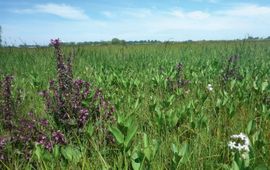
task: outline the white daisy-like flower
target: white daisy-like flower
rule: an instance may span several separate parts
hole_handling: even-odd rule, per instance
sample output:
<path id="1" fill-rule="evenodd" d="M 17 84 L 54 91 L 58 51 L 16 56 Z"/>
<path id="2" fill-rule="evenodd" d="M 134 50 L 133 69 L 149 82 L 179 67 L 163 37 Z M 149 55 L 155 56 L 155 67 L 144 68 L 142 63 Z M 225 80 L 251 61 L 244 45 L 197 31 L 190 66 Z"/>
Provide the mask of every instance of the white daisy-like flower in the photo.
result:
<path id="1" fill-rule="evenodd" d="M 250 148 L 250 141 L 248 137 L 243 133 L 239 133 L 241 134 L 236 134 L 231 136 L 230 138 L 234 140 L 233 141 L 229 141 L 228 146 L 231 150 L 238 150 L 240 152 L 248 152 L 250 151 L 249 146 Z"/>
<path id="2" fill-rule="evenodd" d="M 228 145 L 230 149 L 233 149 L 236 144 L 235 142 L 231 141 L 229 141 Z"/>
<path id="3" fill-rule="evenodd" d="M 213 91 L 213 88 L 211 84 L 209 84 L 208 83 L 207 88 L 209 91 Z"/>

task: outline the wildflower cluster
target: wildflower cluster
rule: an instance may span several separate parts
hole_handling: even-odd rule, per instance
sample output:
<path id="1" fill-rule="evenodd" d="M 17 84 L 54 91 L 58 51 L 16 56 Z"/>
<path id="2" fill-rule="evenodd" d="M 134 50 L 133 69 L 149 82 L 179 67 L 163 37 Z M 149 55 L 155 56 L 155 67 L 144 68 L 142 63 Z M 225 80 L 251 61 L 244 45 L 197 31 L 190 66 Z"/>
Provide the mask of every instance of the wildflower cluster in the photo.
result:
<path id="1" fill-rule="evenodd" d="M 208 84 L 207 87 L 208 91 L 213 91 L 213 87 L 212 84 Z"/>
<path id="2" fill-rule="evenodd" d="M 19 152 L 24 154 L 23 155 L 25 159 L 29 159 L 31 157 L 32 151 L 34 148 L 35 144 L 38 144 L 42 146 L 49 151 L 51 151 L 55 144 L 62 144 L 62 145 L 66 144 L 64 135 L 59 131 L 55 131 L 51 128 L 49 127 L 48 122 L 47 120 L 43 119 L 39 119 L 34 116 L 33 113 L 30 112 L 26 118 L 21 118 L 16 121 L 13 122 L 15 122 L 10 132 L 9 136 L 1 137 L 0 138 L 0 156 L 2 160 L 6 159 L 8 157 L 5 157 L 6 153 L 5 150 L 5 146 L 9 144 L 14 149 L 21 151 Z M 57 138 L 54 136 L 59 136 L 59 134 L 61 134 L 61 138 Z"/>
<path id="3" fill-rule="evenodd" d="M 222 80 L 223 84 L 226 84 L 226 82 L 232 79 L 241 80 L 243 78 L 240 74 L 239 71 L 239 67 L 238 69 L 237 64 L 238 62 L 240 57 L 237 55 L 232 55 L 234 56 L 230 56 L 227 62 L 226 67 L 223 73 L 222 74 Z"/>
<path id="4" fill-rule="evenodd" d="M 249 152 L 250 142 L 249 138 L 244 134 L 242 133 L 238 134 L 238 135 L 236 134 L 231 136 L 232 141 L 229 141 L 228 146 L 231 150 L 235 150 L 239 152 Z"/>
<path id="5" fill-rule="evenodd" d="M 5 154 L 5 149 L 7 141 L 8 140 L 7 137 L 0 137 L 0 159 L 1 161 L 5 160 L 6 155 Z"/>
<path id="6" fill-rule="evenodd" d="M 167 80 L 169 84 L 169 88 L 173 90 L 177 90 L 176 89 L 185 87 L 190 81 L 186 79 L 185 78 L 183 71 L 184 67 L 185 66 L 181 63 L 178 63 L 175 68 L 175 76 L 172 76 L 175 78 L 172 78 L 168 77 Z"/>
<path id="7" fill-rule="evenodd" d="M 100 89 L 96 89 L 95 93 L 93 96 L 89 105 L 89 109 L 91 110 L 91 119 L 94 121 L 95 125 L 95 131 L 98 133 L 102 133 L 103 135 L 109 143 L 114 143 L 114 140 L 109 132 L 108 128 L 109 126 L 110 125 L 116 122 L 116 120 L 113 114 L 115 111 L 115 110 L 114 106 L 111 105 L 109 101 L 106 101 Z M 104 122 L 105 123 L 100 123 L 100 122 Z"/>
<path id="8" fill-rule="evenodd" d="M 41 92 L 46 102 L 46 112 L 51 114 L 54 119 L 58 129 L 63 129 L 66 133 L 72 126 L 76 130 L 85 128 L 84 127 L 88 122 L 93 119 L 96 132 L 101 132 L 102 136 L 109 141 L 114 141 L 108 130 L 108 126 L 115 121 L 113 114 L 115 111 L 114 107 L 106 100 L 100 89 L 93 87 L 90 83 L 83 80 L 73 80 L 71 57 L 68 58 L 67 63 L 65 63 L 63 54 L 60 47 L 60 39 L 50 41 L 55 49 L 55 54 L 57 61 L 57 81 L 51 80 L 49 89 Z M 19 151 L 20 155 L 26 159 L 30 159 L 33 150 L 37 144 L 38 145 L 51 152 L 55 145 L 63 145 L 68 144 L 65 135 L 62 131 L 53 129 L 49 124 L 48 120 L 43 118 L 37 118 L 31 111 L 27 116 L 21 117 L 15 114 L 16 107 L 15 106 L 18 102 L 14 101 L 15 99 L 12 95 L 12 76 L 7 76 L 1 81 L 0 94 L 0 113 L 1 111 L 0 123 L 4 128 L 9 130 L 8 135 L 0 135 L 0 160 L 7 161 L 12 157 L 8 157 L 8 147 Z"/>
<path id="9" fill-rule="evenodd" d="M 33 150 L 36 143 L 41 145 L 47 150 L 51 151 L 55 143 L 56 144 L 64 144 L 67 142 L 59 142 L 51 138 L 55 131 L 49 125 L 48 120 L 40 118 L 35 117 L 31 111 L 28 115 L 21 118 L 17 115 L 15 115 L 15 111 L 13 106 L 16 102 L 12 96 L 12 81 L 11 83 L 12 77 L 10 76 L 6 76 L 3 81 L 1 100 L 1 108 L 3 113 L 4 113 L 0 123 L 4 125 L 4 128 L 8 128 L 9 133 L 3 136 L 0 136 L 0 159 L 4 161 L 8 159 L 6 147 L 8 144 L 13 149 L 17 149 L 21 154 L 22 152 L 25 159 L 29 159 L 31 156 Z M 62 141 L 65 141 L 62 135 Z"/>
<path id="10" fill-rule="evenodd" d="M 62 144 L 63 145 L 67 143 L 64 135 L 60 130 L 57 131 L 52 133 L 52 136 L 54 143 L 58 144 Z"/>
<path id="11" fill-rule="evenodd" d="M 67 143 L 65 142 L 57 142 L 59 141 L 54 138 L 55 133 L 61 133 L 60 131 L 56 131 L 50 127 L 47 120 L 45 119 L 40 119 L 34 116 L 34 115 L 31 111 L 26 118 L 19 119 L 19 121 L 14 128 L 12 132 L 12 135 L 11 142 L 17 146 L 23 146 L 23 151 L 26 155 L 30 155 L 36 143 L 42 146 L 49 151 L 51 151 L 55 144 L 61 144 L 63 145 Z M 63 135 L 61 140 L 65 141 L 65 137 Z"/>
<path id="12" fill-rule="evenodd" d="M 61 47 L 60 40 L 56 39 L 57 40 L 51 40 L 51 44 L 55 49 L 55 54 L 57 62 L 57 81 L 51 81 L 49 90 L 43 91 L 42 94 L 46 102 L 47 113 L 53 114 L 52 115 L 59 128 L 62 127 L 67 130 L 71 127 L 78 128 L 83 128 L 87 123 L 91 119 L 95 121 L 99 120 L 105 121 L 109 121 L 114 120 L 112 113 L 114 110 L 110 103 L 106 101 L 100 89 L 93 87 L 90 83 L 83 80 L 74 80 L 72 70 L 72 55 L 68 58 L 66 63 L 64 59 L 64 55 L 60 47 Z"/>
<path id="13" fill-rule="evenodd" d="M 11 88 L 13 77 L 11 76 L 5 76 L 4 80 L 2 82 L 2 95 L 1 110 L 0 110 L 3 114 L 3 115 L 2 119 L 3 123 L 5 129 L 11 129 L 12 127 L 12 118 L 14 115 L 15 114 L 12 105 L 13 107 L 13 101 L 11 92 Z"/>

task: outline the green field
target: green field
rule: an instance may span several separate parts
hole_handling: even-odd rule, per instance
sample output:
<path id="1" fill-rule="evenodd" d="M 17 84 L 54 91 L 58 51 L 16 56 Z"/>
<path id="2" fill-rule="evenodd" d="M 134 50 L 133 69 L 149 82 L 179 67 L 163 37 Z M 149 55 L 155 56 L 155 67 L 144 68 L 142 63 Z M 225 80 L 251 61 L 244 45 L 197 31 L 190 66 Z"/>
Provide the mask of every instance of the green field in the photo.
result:
<path id="1" fill-rule="evenodd" d="M 57 64 L 53 47 L 43 48 L 0 48 L 0 74 L 2 79 L 7 75 L 13 75 L 12 88 L 12 94 L 14 115 L 12 119 L 15 127 L 19 127 L 20 119 L 27 116 L 30 111 L 38 118 L 45 118 L 49 120 L 49 126 L 53 129 L 62 131 L 66 139 L 66 145 L 55 144 L 52 150 L 47 150 L 33 139 L 27 143 L 14 142 L 10 138 L 0 150 L 0 154 L 5 156 L 0 162 L 0 169 L 148 169 L 237 169 L 267 169 L 270 164 L 270 41 L 218 41 L 212 42 L 169 43 L 137 45 L 66 46 L 62 48 L 65 54 L 74 53 L 73 64 L 73 79 L 80 79 L 90 82 L 92 91 L 82 105 L 88 109 L 90 117 L 82 128 L 67 128 L 56 122 L 51 113 L 46 110 L 45 101 L 40 94 L 41 91 L 49 89 L 50 80 L 57 80 Z M 100 88 L 105 99 L 116 109 L 113 113 L 114 121 L 107 121 L 105 117 L 101 119 L 95 118 L 89 103 L 96 88 Z M 248 156 L 244 159 L 239 152 L 228 147 L 230 136 L 241 132 L 245 133 L 250 141 Z M 0 137 L 12 138 L 13 133 L 18 135 L 17 131 L 13 132 L 3 127 L 4 114 L 1 114 L 1 124 Z M 5 97 L 1 91 L 1 104 L 4 109 Z M 230 56 L 240 56 L 234 61 L 228 62 Z M 112 141 L 108 142 L 106 135 L 110 135 Z M 207 84 L 211 84 L 213 89 L 209 90 Z M 25 149 L 30 153 L 26 157 Z M 105 114 L 101 111 L 99 116 Z"/>

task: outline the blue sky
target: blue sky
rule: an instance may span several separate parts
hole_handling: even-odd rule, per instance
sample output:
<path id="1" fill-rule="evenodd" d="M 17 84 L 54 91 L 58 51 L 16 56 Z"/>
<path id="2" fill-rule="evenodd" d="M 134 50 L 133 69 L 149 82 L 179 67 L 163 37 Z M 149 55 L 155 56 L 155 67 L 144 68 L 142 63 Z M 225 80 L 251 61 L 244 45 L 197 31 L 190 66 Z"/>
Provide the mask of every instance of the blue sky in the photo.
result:
<path id="1" fill-rule="evenodd" d="M 270 36 L 270 0 L 241 0 L 237 1 L 229 0 L 146 0 L 84 0 L 70 1 L 56 0 L 52 1 L 44 0 L 2 0 L 0 3 L 0 24 L 2 27 L 2 40 L 8 44 L 20 44 L 24 43 L 31 44 L 47 44 L 51 38 L 59 38 L 64 41 L 91 41 L 110 40 L 115 37 L 127 40 L 175 40 L 179 41 L 188 40 L 196 40 L 209 39 L 213 40 L 245 38 L 249 35 L 254 36 L 265 37 Z"/>

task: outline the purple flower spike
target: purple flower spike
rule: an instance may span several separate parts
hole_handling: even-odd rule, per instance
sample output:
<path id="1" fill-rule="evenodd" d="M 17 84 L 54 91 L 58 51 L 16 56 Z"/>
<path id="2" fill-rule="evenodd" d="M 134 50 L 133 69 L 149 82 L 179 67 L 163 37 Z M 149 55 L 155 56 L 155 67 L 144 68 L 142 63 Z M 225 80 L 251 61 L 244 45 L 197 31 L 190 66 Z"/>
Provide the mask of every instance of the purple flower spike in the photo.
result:
<path id="1" fill-rule="evenodd" d="M 42 125 L 44 127 L 48 126 L 49 123 L 47 119 L 41 119 L 39 123 L 41 124 L 39 125 Z"/>
<path id="2" fill-rule="evenodd" d="M 60 144 L 64 144 L 62 145 L 66 144 L 66 142 L 64 134 L 59 130 L 57 131 L 52 133 L 52 136 L 55 143 Z"/>
<path id="3" fill-rule="evenodd" d="M 79 127 L 83 127 L 86 123 L 88 119 L 89 113 L 87 109 L 81 109 L 79 113 L 80 115 L 79 116 L 79 120 L 78 121 Z"/>
<path id="4" fill-rule="evenodd" d="M 51 39 L 51 46 L 52 44 L 55 48 L 59 48 L 60 44 L 60 39 L 58 38 L 56 39 Z"/>

